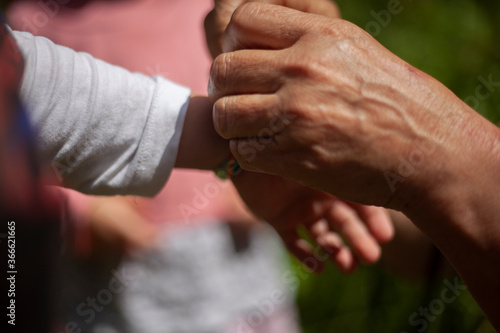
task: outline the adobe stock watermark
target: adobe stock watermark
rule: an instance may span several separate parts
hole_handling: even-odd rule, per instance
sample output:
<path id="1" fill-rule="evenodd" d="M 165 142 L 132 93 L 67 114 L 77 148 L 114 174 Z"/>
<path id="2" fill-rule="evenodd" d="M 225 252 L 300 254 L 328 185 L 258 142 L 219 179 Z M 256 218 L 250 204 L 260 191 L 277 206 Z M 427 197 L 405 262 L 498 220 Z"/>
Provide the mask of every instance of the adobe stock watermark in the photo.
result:
<path id="1" fill-rule="evenodd" d="M 288 295 L 297 291 L 300 285 L 300 279 L 305 280 L 309 279 L 311 275 L 306 269 L 304 265 L 300 265 L 295 271 L 289 268 L 280 276 L 285 288 L 289 290 L 276 288 L 272 290 L 267 298 L 254 303 L 254 309 L 243 316 L 239 317 L 236 324 L 236 333 L 254 333 L 274 315 L 281 311 L 280 306 L 287 302 L 292 302 L 294 299 L 288 299 Z M 324 250 L 318 246 L 313 249 L 313 255 L 303 260 L 303 264 L 313 271 L 317 269 L 320 262 L 326 262 L 334 251 L 331 249 Z"/>
<path id="2" fill-rule="evenodd" d="M 161 65 L 157 63 L 154 68 L 150 65 L 146 66 L 145 68 L 145 72 L 144 72 L 146 75 L 151 77 L 156 76 L 168 77 L 169 73 L 168 71 L 164 71 L 161 67 Z"/>
<path id="3" fill-rule="evenodd" d="M 75 310 L 79 318 L 81 318 L 82 322 L 69 321 L 62 327 L 63 331 L 61 332 L 52 332 L 55 333 L 80 333 L 87 330 L 83 330 L 83 326 L 90 324 L 96 317 L 98 313 L 102 312 L 112 301 L 137 279 L 143 276 L 144 272 L 137 269 L 133 270 L 128 266 L 123 266 L 118 270 L 111 270 L 112 276 L 108 282 L 107 286 L 98 291 L 95 296 L 88 296 L 85 300 L 78 304 Z"/>
<path id="4" fill-rule="evenodd" d="M 434 143 L 430 141 L 424 141 L 418 148 L 408 153 L 407 156 L 398 156 L 399 164 L 396 173 L 390 172 L 384 172 L 384 176 L 389 187 L 392 193 L 396 192 L 398 184 L 405 182 L 406 179 L 412 176 L 417 173 L 419 168 L 422 166 L 426 159 L 430 157 L 435 151 L 436 147 Z"/>
<path id="5" fill-rule="evenodd" d="M 454 277 L 453 283 L 446 279 L 442 283 L 446 286 L 441 290 L 439 298 L 432 299 L 426 307 L 421 307 L 410 315 L 408 321 L 411 326 L 416 328 L 417 333 L 422 333 L 426 331 L 430 324 L 436 320 L 438 316 L 445 312 L 446 306 L 454 302 L 463 292 L 467 290 L 467 287 L 459 281 L 458 277 Z M 404 331 L 400 333 L 409 333 Z"/>
<path id="6" fill-rule="evenodd" d="M 469 96 L 464 99 L 464 102 L 468 104 L 469 106 L 477 111 L 479 108 L 482 102 L 486 101 L 489 98 L 500 88 L 500 81 L 494 81 L 493 74 L 489 74 L 487 78 L 486 78 L 481 75 L 476 78 L 480 82 L 476 87 L 474 95 Z"/>
<path id="7" fill-rule="evenodd" d="M 66 175 L 72 172 L 77 160 L 84 148 L 80 143 L 80 146 L 75 146 L 68 153 L 64 154 L 63 159 L 51 161 L 51 166 L 59 182 L 62 183 Z M 126 101 L 127 106 L 130 108 L 138 107 L 137 101 L 144 101 L 148 99 L 151 94 L 144 86 L 136 85 L 127 92 L 128 97 Z M 155 67 L 147 66 L 144 70 L 145 74 L 151 77 L 157 75 L 165 77 L 168 73 L 162 70 L 159 64 L 155 65 Z M 65 4 L 71 1 L 60 1 L 52 0 L 47 2 L 54 7 L 47 7 L 52 9 L 53 16 L 55 16 L 59 9 L 55 3 Z M 41 6 L 42 1 L 38 2 Z"/>
<path id="8" fill-rule="evenodd" d="M 211 200 L 213 200 L 219 196 L 223 190 L 229 186 L 230 182 L 218 181 L 213 180 L 207 183 L 201 187 L 195 187 L 192 189 L 193 195 L 192 199 L 190 203 L 182 203 L 178 205 L 179 212 L 180 212 L 186 225 L 190 224 L 192 218 L 197 216 L 204 210 L 209 206 Z"/>
<path id="9" fill-rule="evenodd" d="M 40 9 L 34 13 L 31 17 L 22 17 L 21 21 L 22 23 L 21 30 L 30 32 L 35 35 L 38 34 L 40 28 L 44 27 L 48 24 L 50 19 L 56 16 L 59 12 L 62 5 L 68 4 L 71 0 L 41 0 L 36 2 Z"/>
<path id="10" fill-rule="evenodd" d="M 65 175 L 72 172 L 74 166 L 76 165 L 78 156 L 80 155 L 79 153 L 82 149 L 81 147 L 75 146 L 72 150 L 65 154 L 64 159 L 57 161 L 55 160 L 51 162 L 51 166 L 59 182 L 63 182 Z"/>
<path id="11" fill-rule="evenodd" d="M 386 9 L 378 11 L 371 10 L 370 15 L 375 19 L 368 22 L 365 26 L 365 30 L 370 34 L 375 37 L 379 35 L 382 31 L 384 27 L 385 28 L 391 23 L 393 16 L 399 15 L 403 12 L 404 8 L 400 0 L 389 0 Z M 411 2 L 413 0 L 403 0 L 407 2 Z"/>
<path id="12" fill-rule="evenodd" d="M 280 114 L 275 116 L 271 119 L 268 127 L 263 128 L 258 132 L 256 137 L 251 138 L 246 142 L 238 146 L 238 153 L 243 157 L 246 162 L 250 162 L 254 160 L 257 156 L 258 152 L 262 152 L 266 147 L 269 144 L 274 140 L 273 136 L 282 131 L 298 116 L 291 114 L 284 113 L 286 114 Z"/>

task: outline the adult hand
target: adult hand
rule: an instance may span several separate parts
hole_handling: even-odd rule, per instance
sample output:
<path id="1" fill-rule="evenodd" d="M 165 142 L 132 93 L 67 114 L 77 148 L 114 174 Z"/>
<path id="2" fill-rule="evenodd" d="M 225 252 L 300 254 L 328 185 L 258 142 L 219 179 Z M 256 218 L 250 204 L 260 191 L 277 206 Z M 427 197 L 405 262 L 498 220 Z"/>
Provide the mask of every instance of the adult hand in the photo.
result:
<path id="1" fill-rule="evenodd" d="M 244 172 L 231 178 L 241 197 L 254 214 L 271 224 L 276 230 L 291 253 L 313 271 L 321 271 L 325 263 L 329 258 L 342 271 L 346 273 L 352 272 L 356 266 L 358 259 L 366 263 L 373 263 L 378 260 L 381 252 L 379 244 L 389 241 L 393 235 L 393 228 L 392 223 L 386 211 L 382 208 L 348 203 L 333 197 L 323 192 L 307 188 L 295 182 L 286 180 L 280 177 L 260 173 Z M 300 237 L 298 230 L 299 226 L 304 226 L 314 244 L 312 246 Z M 343 240 L 351 246 L 346 246 Z"/>
<path id="2" fill-rule="evenodd" d="M 230 149 L 243 168 L 282 176 L 335 195 L 346 200 L 391 208 L 404 212 L 442 251 L 465 280 L 471 292 L 496 328 L 500 329 L 499 309 L 500 301 L 491 294 L 500 294 L 500 226 L 499 193 L 500 133 L 496 127 L 480 116 L 439 82 L 411 66 L 391 53 L 360 28 L 347 22 L 299 12 L 282 7 L 249 2 L 238 8 L 233 15 L 223 42 L 223 54 L 213 62 L 209 92 L 215 102 L 213 114 L 215 128 L 225 138 L 231 139 Z M 500 84 L 490 75 L 484 89 L 492 89 Z"/>
<path id="3" fill-rule="evenodd" d="M 237 8 L 225 36 L 224 51 L 229 52 L 218 57 L 212 67 L 209 93 L 214 102 L 214 124 L 220 135 L 231 140 L 230 149 L 243 168 L 283 176 L 354 202 L 400 209 L 422 194 L 424 185 L 433 185 L 432 179 L 441 176 L 430 171 L 436 166 L 425 162 L 432 155 L 433 161 L 438 164 L 457 160 L 454 149 L 450 149 L 448 140 L 453 139 L 457 147 L 468 144 L 459 130 L 467 124 L 476 123 L 477 115 L 439 82 L 414 68 L 388 51 L 362 29 L 346 21 L 294 11 L 283 7 L 257 3 L 249 3 Z M 450 128 L 455 130 L 452 138 L 443 133 Z"/>
<path id="4" fill-rule="evenodd" d="M 223 35 L 234 11 L 241 5 L 249 1 L 247 0 L 214 0 L 214 9 L 208 13 L 204 22 L 207 44 L 211 54 L 214 58 L 222 52 L 221 48 Z M 336 5 L 330 0 L 259 0 L 257 1 L 280 5 L 298 10 L 303 12 L 314 13 L 334 18 L 340 17 L 339 11 Z"/>

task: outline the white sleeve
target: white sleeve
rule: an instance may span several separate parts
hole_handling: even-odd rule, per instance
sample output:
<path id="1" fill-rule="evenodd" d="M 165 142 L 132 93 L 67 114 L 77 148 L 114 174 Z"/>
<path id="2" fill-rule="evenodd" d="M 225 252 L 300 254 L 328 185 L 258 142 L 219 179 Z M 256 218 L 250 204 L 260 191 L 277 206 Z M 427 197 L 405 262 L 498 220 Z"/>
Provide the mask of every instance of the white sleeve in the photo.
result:
<path id="1" fill-rule="evenodd" d="M 25 70 L 21 90 L 21 98 L 26 106 L 32 123 L 37 131 L 39 148 L 44 158 L 48 158 L 62 185 L 89 194 L 128 194 L 151 196 L 159 192 L 166 182 L 174 165 L 190 94 L 190 90 L 160 77 L 150 78 L 141 74 L 133 73 L 93 58 L 85 53 L 78 53 L 68 48 L 56 45 L 47 39 L 22 32 L 12 32 L 25 58 Z"/>

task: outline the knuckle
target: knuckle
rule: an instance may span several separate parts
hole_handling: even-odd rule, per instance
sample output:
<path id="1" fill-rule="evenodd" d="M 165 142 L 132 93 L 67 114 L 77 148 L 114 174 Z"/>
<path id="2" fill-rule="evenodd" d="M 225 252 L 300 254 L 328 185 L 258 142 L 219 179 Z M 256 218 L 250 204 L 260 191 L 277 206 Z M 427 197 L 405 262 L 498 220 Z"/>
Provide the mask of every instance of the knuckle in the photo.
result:
<path id="1" fill-rule="evenodd" d="M 224 88 L 226 87 L 226 83 L 232 57 L 232 53 L 223 53 L 216 58 L 213 63 L 211 68 L 210 81 L 210 90 L 211 94 L 218 97 L 222 97 L 224 92 Z"/>
<path id="2" fill-rule="evenodd" d="M 229 139 L 228 132 L 227 118 L 226 105 L 226 99 L 223 98 L 218 100 L 214 103 L 213 112 L 213 118 L 214 126 L 219 135 L 220 135 L 225 139 Z"/>
<path id="3" fill-rule="evenodd" d="M 313 49 L 308 49 L 306 50 L 298 50 L 293 53 L 289 53 L 282 67 L 283 74 L 286 78 L 294 80 L 294 82 L 300 82 L 305 79 L 312 79 L 325 74 L 325 69 L 322 63 L 325 61 L 322 57 L 320 53 Z"/>
<path id="4" fill-rule="evenodd" d="M 260 6 L 261 5 L 255 2 L 246 2 L 234 10 L 231 20 L 231 24 L 238 25 L 254 15 L 258 14 Z"/>

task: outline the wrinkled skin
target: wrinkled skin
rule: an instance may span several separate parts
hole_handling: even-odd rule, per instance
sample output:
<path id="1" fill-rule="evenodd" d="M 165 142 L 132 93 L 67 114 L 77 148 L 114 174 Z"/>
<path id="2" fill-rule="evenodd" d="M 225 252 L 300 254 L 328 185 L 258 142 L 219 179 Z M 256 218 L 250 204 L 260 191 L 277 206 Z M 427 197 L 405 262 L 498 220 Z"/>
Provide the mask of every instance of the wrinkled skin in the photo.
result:
<path id="1" fill-rule="evenodd" d="M 236 10 L 224 35 L 222 46 L 224 53 L 216 58 L 212 67 L 209 95 L 215 103 L 213 114 L 214 125 L 219 134 L 230 141 L 231 151 L 244 169 L 281 176 L 350 201 L 393 208 L 403 212 L 440 248 L 464 279 L 472 293 L 496 328 L 500 329 L 499 309 L 500 299 L 491 295 L 500 295 L 500 190 L 500 131 L 479 115 L 439 82 L 398 58 L 360 28 L 346 21 L 294 11 L 283 7 L 257 3 L 246 3 Z M 490 85 L 495 87 L 500 85 L 490 76 Z"/>

